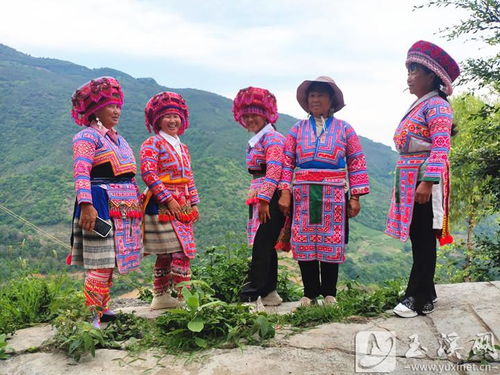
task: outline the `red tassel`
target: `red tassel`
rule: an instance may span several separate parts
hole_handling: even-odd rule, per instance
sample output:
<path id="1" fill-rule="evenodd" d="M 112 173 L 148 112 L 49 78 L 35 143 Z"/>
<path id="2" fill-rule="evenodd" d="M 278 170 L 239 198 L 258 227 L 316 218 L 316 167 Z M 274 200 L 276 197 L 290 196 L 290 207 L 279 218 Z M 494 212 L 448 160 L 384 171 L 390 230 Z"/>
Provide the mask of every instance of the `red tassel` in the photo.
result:
<path id="1" fill-rule="evenodd" d="M 137 211 L 133 210 L 135 211 L 130 211 L 127 213 L 127 217 L 132 218 L 138 218 L 142 217 L 142 213 L 138 211 Z"/>
<path id="2" fill-rule="evenodd" d="M 72 259 L 72 255 L 73 254 L 69 253 L 66 258 L 66 263 L 67 265 L 71 265 Z"/>
<path id="3" fill-rule="evenodd" d="M 118 218 L 121 217 L 121 214 L 119 209 L 117 208 L 111 208 L 109 211 L 109 215 L 114 218 Z"/>
<path id="4" fill-rule="evenodd" d="M 287 252 L 291 250 L 291 246 L 290 243 L 286 242 L 278 242 L 275 246 L 275 250 L 280 251 L 282 251 Z"/>
<path id="5" fill-rule="evenodd" d="M 251 198 L 247 199 L 245 203 L 247 204 L 245 205 L 250 205 L 255 204 L 259 202 L 259 199 L 256 197 Z"/>
<path id="6" fill-rule="evenodd" d="M 162 222 L 172 221 L 174 217 L 170 215 L 164 214 L 160 214 L 159 217 L 159 221 Z"/>
<path id="7" fill-rule="evenodd" d="M 450 234 L 448 234 L 444 236 L 439 238 L 439 242 L 440 246 L 445 246 L 445 245 L 453 243 L 454 239 L 453 238 Z"/>

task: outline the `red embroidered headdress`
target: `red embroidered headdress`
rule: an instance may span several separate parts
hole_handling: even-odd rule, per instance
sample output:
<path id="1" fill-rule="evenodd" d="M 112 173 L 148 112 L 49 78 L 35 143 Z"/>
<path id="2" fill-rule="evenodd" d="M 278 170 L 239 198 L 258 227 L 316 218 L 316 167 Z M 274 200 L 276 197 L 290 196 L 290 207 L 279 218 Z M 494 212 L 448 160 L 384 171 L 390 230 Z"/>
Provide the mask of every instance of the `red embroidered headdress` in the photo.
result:
<path id="1" fill-rule="evenodd" d="M 458 65 L 452 57 L 448 53 L 438 46 L 432 43 L 425 41 L 418 41 L 412 45 L 408 52 L 406 63 L 407 68 L 412 63 L 417 63 L 426 67 L 436 74 L 440 78 L 443 83 L 443 92 L 448 95 L 451 95 L 453 91 L 452 82 L 460 75 L 460 69 Z"/>
<path id="2" fill-rule="evenodd" d="M 111 104 L 123 105 L 123 93 L 119 83 L 114 77 L 100 77 L 86 83 L 76 90 L 72 97 L 72 103 L 73 107 L 71 113 L 75 123 L 81 126 L 89 126 L 90 124 L 89 116 L 93 114 L 101 108 Z"/>
<path id="3" fill-rule="evenodd" d="M 149 132 L 153 131 L 157 134 L 160 130 L 158 122 L 163 116 L 170 113 L 179 115 L 181 119 L 181 127 L 179 128 L 178 135 L 182 135 L 189 126 L 189 114 L 188 107 L 184 99 L 181 95 L 174 92 L 160 92 L 151 98 L 146 105 L 145 110 L 145 123 Z"/>
<path id="4" fill-rule="evenodd" d="M 246 127 L 243 119 L 243 115 L 248 114 L 258 114 L 265 118 L 268 123 L 274 124 L 278 119 L 279 115 L 277 111 L 277 105 L 275 96 L 272 93 L 265 89 L 253 87 L 246 87 L 248 88 L 241 89 L 234 100 L 232 110 L 235 121 L 239 123 L 244 127 Z"/>

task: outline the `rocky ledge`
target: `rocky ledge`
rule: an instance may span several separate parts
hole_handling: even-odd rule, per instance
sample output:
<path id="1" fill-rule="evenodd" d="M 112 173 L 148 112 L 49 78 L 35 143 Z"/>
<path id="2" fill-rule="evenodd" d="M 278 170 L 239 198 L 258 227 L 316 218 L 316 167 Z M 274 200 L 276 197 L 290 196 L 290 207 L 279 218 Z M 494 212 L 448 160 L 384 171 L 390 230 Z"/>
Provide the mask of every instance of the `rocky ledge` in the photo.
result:
<path id="1" fill-rule="evenodd" d="M 337 323 L 326 324 L 294 334 L 278 329 L 276 337 L 266 347 L 248 346 L 242 349 L 215 349 L 206 351 L 187 358 L 161 354 L 151 350 L 135 356 L 120 350 L 97 350 L 95 358 L 84 358 L 77 364 L 63 354 L 44 351 L 45 343 L 55 334 L 50 326 L 44 325 L 20 330 L 7 342 L 13 351 L 11 359 L 0 361 L 0 374 L 52 375 L 131 374 L 177 375 L 186 374 L 252 374 L 352 374 L 356 372 L 391 372 L 395 374 L 500 374 L 500 350 L 487 349 L 500 342 L 500 332 L 500 281 L 477 283 L 447 284 L 436 286 L 439 297 L 434 313 L 409 319 L 398 318 L 389 313 L 382 317 L 371 319 L 353 319 L 353 324 Z M 135 300 L 117 302 L 118 309 L 154 319 L 158 312 L 150 312 L 147 306 Z M 490 353 L 497 360 L 490 360 L 488 364 L 475 363 L 457 364 L 460 358 L 467 358 L 469 352 L 473 346 Z M 274 312 L 287 312 L 296 305 L 290 302 Z"/>

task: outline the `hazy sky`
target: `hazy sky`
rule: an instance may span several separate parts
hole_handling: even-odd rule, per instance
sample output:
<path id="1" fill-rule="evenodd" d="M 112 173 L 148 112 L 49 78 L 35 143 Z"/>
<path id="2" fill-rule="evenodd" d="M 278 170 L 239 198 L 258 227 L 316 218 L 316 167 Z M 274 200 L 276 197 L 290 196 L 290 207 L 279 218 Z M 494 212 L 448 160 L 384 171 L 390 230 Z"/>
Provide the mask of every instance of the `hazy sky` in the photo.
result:
<path id="1" fill-rule="evenodd" d="M 217 93 L 232 99 L 240 88 L 251 85 L 267 88 L 277 96 L 279 111 L 301 118 L 306 115 L 295 100 L 296 87 L 304 80 L 327 74 L 334 78 L 344 94 L 346 105 L 336 116 L 351 123 L 358 133 L 376 141 L 392 146 L 392 135 L 403 113 L 414 99 L 406 90 L 405 55 L 412 43 L 421 39 L 432 41 L 440 45 L 459 61 L 469 57 L 489 54 L 473 44 L 460 41 L 449 42 L 435 34 L 441 26 L 451 25 L 465 15 L 452 8 L 411 11 L 413 6 L 424 2 L 415 0 L 189 0 L 181 1 L 159 0 L 0 0 L 0 42 L 35 57 L 51 57 L 66 60 L 92 68 L 109 67 L 123 71 L 135 77 L 152 77 L 160 84 L 174 88 L 196 88 Z"/>

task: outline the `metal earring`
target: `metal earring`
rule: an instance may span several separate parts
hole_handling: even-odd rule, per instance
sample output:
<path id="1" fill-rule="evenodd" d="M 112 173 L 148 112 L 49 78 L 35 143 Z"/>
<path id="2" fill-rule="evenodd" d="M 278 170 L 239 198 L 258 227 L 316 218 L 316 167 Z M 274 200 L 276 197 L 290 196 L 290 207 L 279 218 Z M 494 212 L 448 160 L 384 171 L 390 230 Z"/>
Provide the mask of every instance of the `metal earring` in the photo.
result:
<path id="1" fill-rule="evenodd" d="M 98 117 L 96 117 L 96 122 L 97 126 L 99 129 L 103 129 L 104 127 L 104 126 Z"/>

